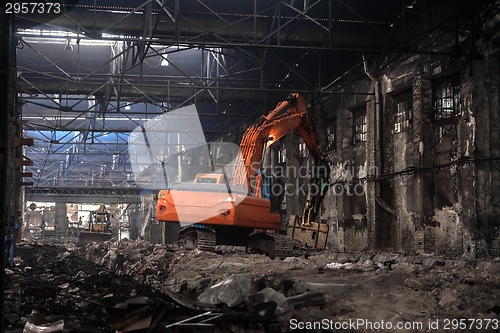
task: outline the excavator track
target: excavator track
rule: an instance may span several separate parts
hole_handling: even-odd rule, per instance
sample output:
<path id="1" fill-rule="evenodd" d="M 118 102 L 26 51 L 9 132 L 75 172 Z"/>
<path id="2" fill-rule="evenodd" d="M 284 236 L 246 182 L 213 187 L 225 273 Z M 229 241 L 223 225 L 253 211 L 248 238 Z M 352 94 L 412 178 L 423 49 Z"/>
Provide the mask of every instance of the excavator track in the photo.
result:
<path id="1" fill-rule="evenodd" d="M 251 235 L 248 239 L 247 249 L 248 249 L 254 252 L 265 254 L 272 258 L 283 258 L 294 256 L 294 249 L 297 245 L 293 239 L 284 235 L 275 233 L 259 232 Z M 179 245 L 185 249 L 190 250 L 197 248 L 197 249 L 205 251 L 216 252 L 217 248 L 221 248 L 221 245 L 217 246 L 216 241 L 216 235 L 213 230 L 191 227 L 186 227 L 179 232 Z M 233 247 L 235 246 L 226 246 L 226 248 Z"/>
<path id="2" fill-rule="evenodd" d="M 199 229 L 201 230 L 197 230 L 197 248 L 201 250 L 208 251 L 215 251 L 216 243 L 216 236 L 214 232 L 209 230 L 205 230 Z"/>
<path id="3" fill-rule="evenodd" d="M 261 233 L 256 233 L 250 236 L 248 246 L 251 250 L 263 253 L 274 259 L 274 258 L 278 258 L 285 259 L 283 258 L 294 256 L 294 248 L 296 244 L 294 240 L 284 235 L 273 233 L 259 232 Z"/>
<path id="4" fill-rule="evenodd" d="M 284 258 L 294 256 L 294 248 L 296 245 L 294 241 L 290 238 L 284 235 L 278 234 L 268 234 L 270 235 L 274 238 L 275 242 L 275 257 L 282 258 Z"/>
<path id="5" fill-rule="evenodd" d="M 207 251 L 215 251 L 216 243 L 216 237 L 215 233 L 211 230 L 202 229 L 198 228 L 186 228 L 179 233 L 179 245 L 187 249 L 192 249 L 196 248 L 200 250 Z"/>

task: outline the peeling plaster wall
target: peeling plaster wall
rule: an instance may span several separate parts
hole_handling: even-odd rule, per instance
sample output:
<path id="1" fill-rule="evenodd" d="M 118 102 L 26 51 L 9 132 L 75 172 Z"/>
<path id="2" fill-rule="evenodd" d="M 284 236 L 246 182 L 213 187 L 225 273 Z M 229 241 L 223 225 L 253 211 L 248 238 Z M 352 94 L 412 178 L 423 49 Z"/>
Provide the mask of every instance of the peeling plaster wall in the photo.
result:
<path id="1" fill-rule="evenodd" d="M 476 128 L 475 135 L 468 148 L 469 152 L 473 152 L 475 158 L 480 158 L 486 160 L 475 165 L 474 176 L 474 187 L 466 194 L 475 198 L 476 207 L 474 219 L 471 219 L 470 227 L 471 231 L 469 237 L 473 238 L 475 242 L 471 252 L 479 256 L 490 256 L 494 257 L 500 255 L 500 197 L 499 193 L 500 187 L 500 162 L 493 160 L 487 160 L 500 157 L 500 103 L 499 99 L 500 93 L 500 27 L 498 23 L 500 19 L 500 4 L 497 0 L 490 19 L 485 22 L 484 33 L 478 41 L 478 48 L 483 56 L 483 60 L 475 60 L 471 67 L 471 74 L 474 78 L 474 84 L 471 88 L 472 92 L 470 125 L 467 129 L 471 131 Z"/>
<path id="2" fill-rule="evenodd" d="M 479 256 L 500 256 L 500 233 L 499 229 L 500 205 L 500 198 L 499 194 L 500 186 L 499 161 L 487 161 L 500 156 L 500 141 L 499 114 L 500 106 L 499 99 L 500 69 L 498 57 L 487 57 L 484 62 L 474 62 L 474 69 L 477 75 L 484 74 L 484 80 L 473 88 L 473 93 L 481 97 L 480 101 L 474 99 L 472 105 L 474 112 L 473 124 L 480 130 L 476 130 L 476 139 L 474 153 L 475 157 L 486 159 L 481 163 L 476 165 L 475 182 L 475 191 L 470 194 L 475 195 L 477 207 L 477 220 L 473 221 L 477 231 L 473 236 L 477 237 L 476 251 Z"/>
<path id="3" fill-rule="evenodd" d="M 327 103 L 322 110 L 317 114 L 319 119 L 329 119 L 336 118 L 336 146 L 329 153 L 329 158 L 332 163 L 330 179 L 331 186 L 324 200 L 324 212 L 320 218 L 329 225 L 328 247 L 341 251 L 361 251 L 369 248 L 370 238 L 370 205 L 372 201 L 368 200 L 371 186 L 365 181 L 360 181 L 368 172 L 373 165 L 373 155 L 367 153 L 366 144 L 372 145 L 374 133 L 374 109 L 373 92 L 368 92 L 371 88 L 370 82 L 364 79 L 344 87 L 345 91 L 359 91 L 361 95 L 337 96 Z M 367 142 L 353 143 L 352 111 L 354 107 L 358 107 L 366 104 L 368 124 L 367 133 Z"/>
<path id="4" fill-rule="evenodd" d="M 433 229 L 436 252 L 457 255 L 463 254 L 463 240 L 462 236 L 463 230 L 463 225 L 460 214 L 463 208 L 456 204 L 451 207 L 445 207 L 439 210 L 436 210 L 435 215 L 431 218 L 436 224 L 434 231 Z"/>
<path id="5" fill-rule="evenodd" d="M 338 95 L 331 97 L 316 109 L 318 118 L 325 120 L 336 118 L 336 148 L 328 153 L 332 164 L 331 187 L 324 201 L 325 210 L 321 217 L 330 227 L 328 247 L 342 251 L 371 249 L 411 253 L 436 253 L 453 256 L 496 256 L 500 255 L 500 148 L 500 28 L 494 15 L 490 15 L 484 27 L 486 32 L 476 42 L 480 56 L 473 59 L 466 56 L 453 57 L 438 55 L 387 56 L 382 62 L 382 70 L 377 73 L 382 95 L 382 145 L 381 160 L 377 160 L 378 143 L 376 136 L 374 84 L 367 76 L 338 84 L 339 91 L 367 93 L 367 95 Z M 458 72 L 460 79 L 459 91 L 460 115 L 443 121 L 433 119 L 433 87 L 436 81 Z M 394 97 L 399 93 L 411 88 L 413 114 L 411 126 L 406 132 L 394 133 Z M 365 103 L 367 107 L 368 129 L 367 142 L 353 145 L 352 109 Z M 426 47 L 441 51 L 453 49 L 455 40 L 451 30 L 442 29 L 420 42 Z M 350 195 L 348 182 L 361 178 L 366 191 L 362 196 Z M 468 52 L 474 44 L 467 38 L 460 38 L 460 48 Z M 364 179 L 365 175 L 374 176 L 367 169 L 379 166 L 378 177 Z M 500 10 L 499 2 L 496 9 Z"/>

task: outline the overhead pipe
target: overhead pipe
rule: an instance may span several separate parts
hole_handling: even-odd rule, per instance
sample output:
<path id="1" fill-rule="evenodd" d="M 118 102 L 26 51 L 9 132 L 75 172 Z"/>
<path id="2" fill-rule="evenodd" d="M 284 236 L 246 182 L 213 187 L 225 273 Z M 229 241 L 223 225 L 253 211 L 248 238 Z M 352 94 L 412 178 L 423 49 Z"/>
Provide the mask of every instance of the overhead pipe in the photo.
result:
<path id="1" fill-rule="evenodd" d="M 371 79 L 374 84 L 375 107 L 376 145 L 375 160 L 377 173 L 381 173 L 383 168 L 383 157 L 382 150 L 383 152 L 382 131 L 382 104 L 381 83 L 378 77 L 369 64 L 369 63 L 363 54 L 363 65 L 365 74 Z M 381 196 L 381 180 L 377 180 L 375 184 L 375 200 L 381 207 L 392 215 L 397 217 L 397 213 L 395 209 L 388 204 Z M 376 237 L 373 237 L 374 241 L 373 247 L 377 248 Z"/>
<path id="2" fill-rule="evenodd" d="M 362 57 L 363 61 L 364 71 L 367 76 L 374 82 L 378 82 L 378 78 L 377 76 L 369 66 L 368 61 L 365 56 L 364 54 Z"/>
<path id="3" fill-rule="evenodd" d="M 375 96 L 376 135 L 376 158 L 377 172 L 381 171 L 382 165 L 382 141 L 381 137 L 382 129 L 381 118 L 382 106 L 381 99 L 382 101 L 381 92 L 381 85 L 377 75 L 375 73 L 370 67 L 367 59 L 363 56 L 363 65 L 365 74 L 371 79 L 374 84 Z M 377 187 L 380 187 L 380 182 L 377 182 Z M 380 193 L 380 188 L 379 188 L 377 193 Z"/>

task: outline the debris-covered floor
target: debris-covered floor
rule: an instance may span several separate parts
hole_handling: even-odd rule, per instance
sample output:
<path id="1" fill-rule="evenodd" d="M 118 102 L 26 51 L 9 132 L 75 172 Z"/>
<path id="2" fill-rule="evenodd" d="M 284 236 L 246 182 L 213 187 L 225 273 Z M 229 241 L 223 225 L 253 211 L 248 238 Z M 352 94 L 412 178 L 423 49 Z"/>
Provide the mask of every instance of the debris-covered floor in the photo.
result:
<path id="1" fill-rule="evenodd" d="M 6 269 L 6 326 L 10 331 L 27 332 L 280 332 L 288 331 L 331 332 L 477 332 L 500 332 L 500 259 L 478 260 L 448 259 L 432 256 L 411 256 L 365 253 L 303 252 L 300 256 L 274 260 L 262 255 L 246 253 L 240 249 L 219 248 L 219 253 L 181 250 L 175 246 L 152 245 L 141 241 L 125 240 L 77 247 L 70 243 L 55 243 L 19 242 L 16 251 L 15 267 Z"/>

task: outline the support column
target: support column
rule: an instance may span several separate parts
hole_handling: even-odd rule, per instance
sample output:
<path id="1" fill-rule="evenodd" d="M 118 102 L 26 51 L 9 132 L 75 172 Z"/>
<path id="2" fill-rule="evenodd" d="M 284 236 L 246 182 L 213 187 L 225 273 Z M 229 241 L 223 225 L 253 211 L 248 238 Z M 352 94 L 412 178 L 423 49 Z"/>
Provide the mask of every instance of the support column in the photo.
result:
<path id="1" fill-rule="evenodd" d="M 68 226 L 67 207 L 66 203 L 56 203 L 55 206 L 55 220 L 54 222 L 56 238 L 62 237 L 60 236 L 67 237 L 68 235 Z"/>
<path id="2" fill-rule="evenodd" d="M 424 106 L 423 97 L 424 89 L 428 89 L 425 83 L 423 76 L 421 74 L 414 76 L 412 87 L 413 97 L 412 101 L 413 107 L 413 143 L 414 147 L 413 152 L 413 166 L 424 167 L 424 133 L 424 122 L 430 121 L 423 111 Z M 424 211 L 424 195 L 427 195 L 424 189 L 424 176 L 422 172 L 413 174 L 414 185 L 413 190 L 413 223 L 414 227 L 413 236 L 413 250 L 419 253 L 423 253 L 425 240 L 424 236 L 425 230 Z"/>
<path id="3" fill-rule="evenodd" d="M 373 81 L 373 90 L 376 96 L 374 98 L 367 101 L 366 111 L 367 123 L 367 138 L 365 151 L 366 164 L 364 167 L 365 176 L 369 178 L 373 176 L 373 169 L 377 175 L 381 169 L 380 132 L 381 114 L 380 110 L 381 106 L 380 89 L 380 83 L 377 81 Z M 367 242 L 363 248 L 376 249 L 380 249 L 383 245 L 378 243 L 378 237 L 380 226 L 379 214 L 377 214 L 378 210 L 376 199 L 380 194 L 380 183 L 371 181 L 364 181 L 363 184 L 365 189 L 367 229 L 366 240 Z M 361 249 L 364 246 L 360 245 Z"/>
<path id="4" fill-rule="evenodd" d="M 11 15 L 5 14 L 5 3 L 0 8 L 0 100 L 3 119 L 0 123 L 0 186 L 1 190 L 0 195 L 0 242 L 2 245 L 2 273 L 5 266 L 5 257 L 3 254 L 6 227 L 8 222 L 8 215 L 7 191 L 7 169 L 9 165 L 7 156 L 8 146 L 8 135 L 7 126 L 9 119 L 8 112 L 4 111 L 9 109 L 9 106 L 13 96 L 9 96 L 14 92 L 9 87 L 9 63 L 10 42 L 11 34 Z M 1 283 L 0 290 L 1 294 L 0 301 L 0 311 L 3 319 L 5 314 L 4 301 L 4 283 Z M 0 332 L 4 332 L 4 319 L 0 324 Z"/>

